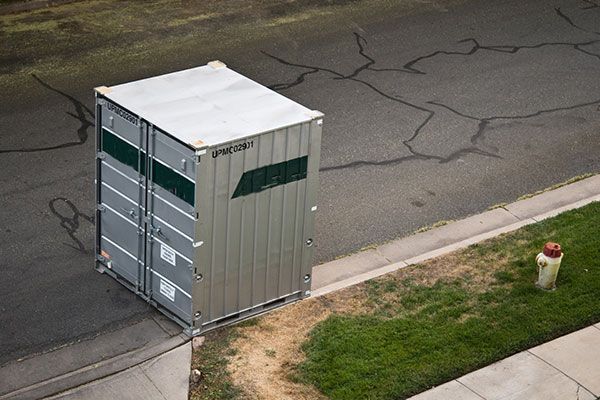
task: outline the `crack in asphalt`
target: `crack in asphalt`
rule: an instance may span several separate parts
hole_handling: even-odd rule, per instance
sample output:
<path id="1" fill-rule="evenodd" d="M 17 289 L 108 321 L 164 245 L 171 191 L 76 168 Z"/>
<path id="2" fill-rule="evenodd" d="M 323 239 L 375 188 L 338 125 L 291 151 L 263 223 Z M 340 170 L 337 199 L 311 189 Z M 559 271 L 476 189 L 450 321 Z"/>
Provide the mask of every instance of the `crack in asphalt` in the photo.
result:
<path id="1" fill-rule="evenodd" d="M 425 119 L 417 128 L 409 139 L 402 142 L 411 154 L 411 155 L 383 161 L 358 161 L 338 166 L 327 167 L 323 167 L 319 170 L 325 171 L 365 165 L 387 165 L 401 163 L 405 161 L 418 159 L 423 160 L 436 160 L 440 163 L 446 163 L 463 155 L 471 153 L 496 158 L 501 158 L 500 156 L 476 147 L 467 147 L 454 152 L 446 157 L 433 154 L 428 154 L 420 152 L 414 149 L 410 142 L 414 140 L 435 114 L 434 111 L 407 101 L 398 96 L 396 96 L 386 93 L 371 83 L 355 77 L 362 71 L 368 69 L 375 63 L 375 60 L 365 54 L 363 44 L 367 42 L 360 34 L 354 33 L 355 38 L 358 45 L 360 54 L 367 59 L 366 63 L 358 67 L 355 71 L 348 75 L 345 75 L 335 70 L 318 66 L 306 65 L 296 63 L 292 63 L 265 51 L 260 51 L 265 55 L 285 65 L 309 69 L 308 73 L 325 72 L 334 75 L 334 79 L 343 80 L 350 80 L 366 86 L 380 95 L 390 100 L 397 102 L 426 114 Z M 302 83 L 307 73 L 305 72 L 292 82 L 275 84 L 268 87 L 272 88 L 290 88 Z"/>
<path id="2" fill-rule="evenodd" d="M 67 243 L 62 243 L 65 245 L 86 254 L 89 252 L 81 240 L 76 235 L 80 226 L 80 218 L 85 220 L 94 225 L 94 216 L 89 216 L 79 211 L 78 209 L 69 199 L 61 197 L 55 197 L 48 204 L 50 210 L 60 221 L 60 226 L 64 228 L 71 239 L 77 246 L 77 247 Z M 56 207 L 56 202 L 62 202 L 70 209 L 72 216 L 68 215 L 64 215 L 59 212 Z"/>
<path id="3" fill-rule="evenodd" d="M 578 25 L 578 24 L 574 23 L 572 19 L 563 12 L 562 11 L 560 7 L 555 7 L 555 11 L 559 17 L 560 17 L 573 27 L 581 31 L 597 35 L 600 35 L 600 32 L 596 31 L 589 30 Z M 594 5 L 588 7 L 582 8 L 588 10 L 594 8 L 600 7 L 600 6 L 592 2 L 588 2 Z"/>
<path id="4" fill-rule="evenodd" d="M 533 113 L 523 115 L 507 116 L 497 116 L 482 118 L 475 117 L 458 111 L 451 108 L 445 104 L 433 101 L 428 101 L 427 103 L 444 108 L 455 114 L 468 119 L 480 121 L 480 127 L 477 133 L 471 137 L 471 142 L 476 143 L 483 135 L 484 130 L 490 122 L 498 120 L 513 120 L 526 119 L 549 113 L 572 110 L 576 109 L 600 104 L 600 98 L 593 101 L 581 103 L 571 106 L 560 107 L 537 111 Z"/>
<path id="5" fill-rule="evenodd" d="M 425 75 L 427 73 L 415 67 L 419 62 L 441 55 L 455 55 L 470 56 L 482 51 L 496 52 L 510 54 L 515 54 L 524 49 L 538 49 L 544 47 L 568 46 L 583 54 L 600 60 L 600 56 L 581 47 L 599 43 L 600 40 L 590 40 L 582 42 L 545 42 L 532 45 L 505 45 L 483 46 L 474 37 L 461 40 L 457 43 L 472 43 L 473 47 L 467 51 L 454 51 L 438 50 L 423 56 L 418 57 L 407 62 L 400 68 L 373 68 L 377 61 L 364 51 L 368 41 L 359 34 L 354 32 L 355 41 L 358 48 L 358 53 L 367 61 L 349 74 L 344 74 L 331 68 L 291 62 L 262 50 L 261 53 L 282 64 L 290 67 L 308 69 L 290 82 L 272 84 L 268 87 L 275 90 L 285 90 L 304 83 L 307 76 L 321 72 L 333 75 L 332 80 L 349 80 L 364 85 L 382 97 L 398 103 L 424 114 L 424 118 L 408 139 L 401 141 L 411 154 L 409 155 L 381 161 L 361 160 L 335 166 L 321 167 L 321 171 L 337 170 L 362 166 L 378 166 L 391 165 L 413 160 L 433 160 L 439 163 L 446 163 L 468 154 L 473 154 L 502 159 L 500 155 L 482 149 L 476 145 L 484 138 L 486 130 L 491 122 L 501 120 L 516 120 L 530 118 L 544 114 L 570 110 L 600 104 L 600 99 L 568 106 L 541 110 L 525 115 L 501 115 L 485 117 L 478 117 L 461 112 L 445 104 L 434 101 L 427 101 L 426 104 L 443 108 L 458 116 L 478 122 L 478 130 L 472 134 L 470 140 L 473 146 L 461 148 L 445 157 L 439 155 L 424 153 L 416 150 L 412 144 L 435 116 L 436 112 L 424 105 L 416 104 L 401 97 L 386 92 L 370 82 L 359 78 L 360 73 L 367 70 L 377 72 L 396 72 Z M 583 30 L 558 9 L 556 9 L 557 14 L 568 21 L 575 28 Z"/>
<path id="6" fill-rule="evenodd" d="M 42 86 L 62 96 L 72 103 L 75 108 L 75 113 L 68 111 L 66 113 L 80 122 L 80 126 L 77 130 L 77 134 L 78 140 L 51 146 L 32 148 L 0 149 L 0 154 L 7 153 L 29 153 L 60 149 L 65 148 L 82 145 L 86 142 L 89 136 L 87 130 L 91 127 L 95 126 L 94 120 L 95 116 L 94 112 L 74 97 L 54 87 L 44 81 L 34 74 L 30 75 Z M 91 117 L 91 122 L 87 119 Z"/>

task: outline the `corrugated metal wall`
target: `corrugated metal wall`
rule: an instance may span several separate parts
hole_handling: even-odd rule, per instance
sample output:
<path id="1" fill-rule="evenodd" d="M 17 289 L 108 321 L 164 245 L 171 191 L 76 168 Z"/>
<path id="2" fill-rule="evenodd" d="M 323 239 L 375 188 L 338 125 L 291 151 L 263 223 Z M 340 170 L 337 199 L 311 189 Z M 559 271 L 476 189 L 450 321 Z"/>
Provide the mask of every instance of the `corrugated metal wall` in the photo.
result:
<path id="1" fill-rule="evenodd" d="M 317 179 L 320 144 L 320 126 L 314 121 L 209 149 L 200 160 L 196 197 L 199 216 L 195 240 L 204 242 L 197 248 L 198 272 L 203 273 L 203 280 L 194 287 L 194 298 L 195 310 L 202 313 L 201 320 L 207 323 L 282 297 L 310 289 L 310 283 L 304 283 L 304 275 L 310 272 L 310 259 L 313 248 L 306 246 L 307 235 L 312 235 L 315 199 L 318 183 Z M 287 168 L 296 168 L 300 161 L 296 160 L 308 155 L 308 179 L 288 171 L 288 178 L 267 177 L 265 188 L 257 187 L 255 191 L 233 198 L 244 172 L 270 173 L 274 176 L 278 173 L 262 168 L 296 159 Z M 218 149 L 246 149 L 228 154 L 220 154 Z M 269 179 L 276 183 L 269 186 Z"/>

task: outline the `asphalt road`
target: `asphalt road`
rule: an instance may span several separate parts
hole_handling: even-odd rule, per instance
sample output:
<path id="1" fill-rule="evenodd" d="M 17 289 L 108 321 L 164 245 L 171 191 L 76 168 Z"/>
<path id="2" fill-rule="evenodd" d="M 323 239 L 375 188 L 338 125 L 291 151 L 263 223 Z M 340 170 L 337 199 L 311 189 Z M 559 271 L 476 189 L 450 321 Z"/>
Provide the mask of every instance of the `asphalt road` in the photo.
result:
<path id="1" fill-rule="evenodd" d="M 440 220 L 458 219 L 578 175 L 600 170 L 600 2 L 596 1 L 480 1 L 419 13 L 386 16 L 375 21 L 358 20 L 322 34 L 311 32 L 311 41 L 298 36 L 260 42 L 237 52 L 229 49 L 221 58 L 231 67 L 301 103 L 325 113 L 320 197 L 316 241 L 318 263 L 403 235 Z M 90 69 L 89 79 L 65 84 L 65 76 L 30 76 L 36 88 L 26 103 L 17 105 L 6 94 L 0 95 L 0 274 L 0 363 L 138 320 L 156 311 L 108 277 L 93 271 L 93 85 L 112 84 L 149 75 L 147 70 L 104 73 Z M 165 56 L 154 62 L 151 73 L 171 71 L 181 66 Z"/>

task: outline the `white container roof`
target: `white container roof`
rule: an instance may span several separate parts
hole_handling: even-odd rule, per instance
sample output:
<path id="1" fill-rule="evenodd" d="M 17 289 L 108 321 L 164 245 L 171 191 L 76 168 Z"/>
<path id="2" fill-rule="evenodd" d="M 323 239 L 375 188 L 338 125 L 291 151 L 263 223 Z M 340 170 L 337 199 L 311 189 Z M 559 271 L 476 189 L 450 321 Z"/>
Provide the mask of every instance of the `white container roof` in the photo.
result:
<path id="1" fill-rule="evenodd" d="M 320 112 L 311 110 L 232 70 L 218 60 L 203 66 L 110 87 L 100 87 L 95 90 L 108 99 L 127 109 L 183 142 L 196 149 L 208 147 L 283 128 L 322 117 Z"/>

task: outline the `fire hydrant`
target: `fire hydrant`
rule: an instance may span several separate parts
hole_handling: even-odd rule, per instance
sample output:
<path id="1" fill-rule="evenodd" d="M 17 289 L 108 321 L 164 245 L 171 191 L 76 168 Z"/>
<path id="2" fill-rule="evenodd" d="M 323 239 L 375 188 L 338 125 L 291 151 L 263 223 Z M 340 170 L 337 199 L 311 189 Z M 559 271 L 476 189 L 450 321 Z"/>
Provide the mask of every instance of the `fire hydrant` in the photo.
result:
<path id="1" fill-rule="evenodd" d="M 538 268 L 538 280 L 535 285 L 546 290 L 554 290 L 556 287 L 556 280 L 563 255 L 560 245 L 552 242 L 549 242 L 544 245 L 543 251 L 536 256 L 536 261 Z"/>

